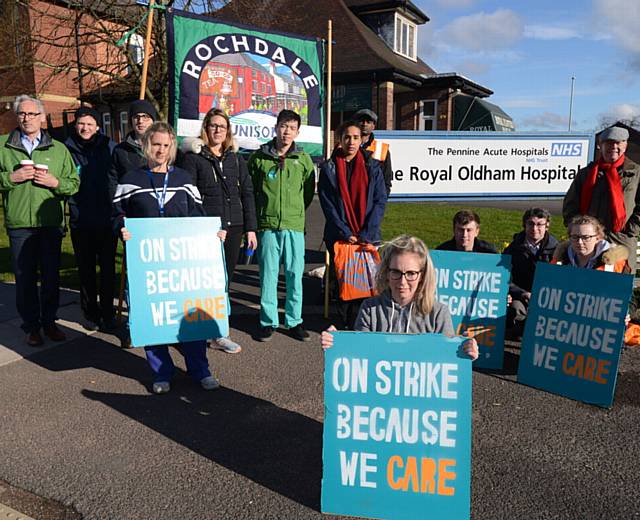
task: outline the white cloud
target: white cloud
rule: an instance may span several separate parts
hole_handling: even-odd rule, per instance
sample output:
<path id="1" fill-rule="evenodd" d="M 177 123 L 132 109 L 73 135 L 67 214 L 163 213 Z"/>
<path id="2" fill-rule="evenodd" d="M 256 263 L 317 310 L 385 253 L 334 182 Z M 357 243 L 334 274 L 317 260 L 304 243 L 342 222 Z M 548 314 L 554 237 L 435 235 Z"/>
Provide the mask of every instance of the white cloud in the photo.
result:
<path id="1" fill-rule="evenodd" d="M 610 35 L 617 46 L 627 51 L 630 55 L 630 65 L 640 71 L 640 9 L 635 0 L 594 0 L 593 14 L 600 31 L 605 31 Z"/>
<path id="2" fill-rule="evenodd" d="M 489 14 L 482 12 L 457 18 L 435 33 L 436 41 L 442 41 L 448 46 L 462 48 L 478 52 L 483 51 L 494 51 L 509 48 L 522 37 L 524 25 L 521 19 L 515 12 L 505 9 L 501 9 Z"/>
<path id="3" fill-rule="evenodd" d="M 485 61 L 481 62 L 472 60 L 466 60 L 460 63 L 459 63 L 456 69 L 461 74 L 472 78 L 473 76 L 485 74 L 490 68 L 490 65 Z"/>
<path id="4" fill-rule="evenodd" d="M 630 121 L 640 117 L 640 105 L 625 103 L 621 103 L 610 107 L 604 112 L 600 114 L 601 119 Z"/>
<path id="5" fill-rule="evenodd" d="M 577 38 L 581 38 L 582 36 L 576 29 L 568 26 L 556 25 L 538 25 L 535 24 L 531 25 L 524 26 L 524 37 L 541 40 L 565 40 Z"/>
<path id="6" fill-rule="evenodd" d="M 523 118 L 521 122 L 516 121 L 516 128 L 519 130 L 567 130 L 568 126 L 568 117 L 552 112 L 547 111 L 540 114 Z"/>
<path id="7" fill-rule="evenodd" d="M 522 97 L 517 98 L 505 98 L 500 101 L 500 106 L 508 108 L 543 108 L 548 105 L 544 100 L 539 97 L 528 98 Z"/>

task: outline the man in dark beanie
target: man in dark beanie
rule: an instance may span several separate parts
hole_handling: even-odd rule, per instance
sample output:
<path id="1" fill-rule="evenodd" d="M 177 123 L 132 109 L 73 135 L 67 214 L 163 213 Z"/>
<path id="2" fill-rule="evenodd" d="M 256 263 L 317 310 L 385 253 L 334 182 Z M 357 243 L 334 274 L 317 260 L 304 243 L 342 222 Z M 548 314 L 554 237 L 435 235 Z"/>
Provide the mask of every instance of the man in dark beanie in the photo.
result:
<path id="1" fill-rule="evenodd" d="M 112 204 L 109 189 L 109 173 L 114 142 L 99 132 L 100 115 L 93 108 L 81 107 L 75 112 L 75 131 L 65 142 L 75 162 L 80 181 L 79 191 L 69 199 L 70 223 L 70 232 L 80 279 L 81 293 L 81 306 L 87 322 L 85 326 L 92 331 L 100 328 L 111 331 L 116 327 L 113 302 L 114 298 L 116 238 L 113 233 L 110 222 Z M 96 276 L 96 260 L 100 270 L 100 282 L 98 291 Z"/>
<path id="2" fill-rule="evenodd" d="M 360 109 L 354 114 L 353 119 L 358 122 L 362 133 L 362 140 L 361 147 L 371 153 L 372 158 L 383 162 L 383 172 L 387 194 L 389 195 L 392 187 L 393 173 L 391 162 L 391 156 L 388 144 L 376 140 L 373 132 L 377 126 L 378 117 L 376 113 L 369 109 Z"/>
<path id="3" fill-rule="evenodd" d="M 112 166 L 110 172 L 110 193 L 112 198 L 120 178 L 128 171 L 133 170 L 146 165 L 146 160 L 143 156 L 141 146 L 141 140 L 144 133 L 153 123 L 159 119 L 158 114 L 154 106 L 149 102 L 145 100 L 135 100 L 129 107 L 128 113 L 130 125 L 132 129 L 122 142 L 114 148 Z"/>
<path id="4" fill-rule="evenodd" d="M 625 156 L 629 132 L 624 127 L 612 126 L 601 132 L 598 138 L 600 156 L 598 160 L 591 163 L 577 173 L 564 199 L 563 206 L 563 217 L 566 226 L 575 215 L 587 214 L 598 218 L 605 228 L 605 237 L 608 241 L 625 246 L 629 254 L 628 262 L 634 272 L 636 268 L 636 252 L 638 236 L 640 232 L 640 167 Z"/>

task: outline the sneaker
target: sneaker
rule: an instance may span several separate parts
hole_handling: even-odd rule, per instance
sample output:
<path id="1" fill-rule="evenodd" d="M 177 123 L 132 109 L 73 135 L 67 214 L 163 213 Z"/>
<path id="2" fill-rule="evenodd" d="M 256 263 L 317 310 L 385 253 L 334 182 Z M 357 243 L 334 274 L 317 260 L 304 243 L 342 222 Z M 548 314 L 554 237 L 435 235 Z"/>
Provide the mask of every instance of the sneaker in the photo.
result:
<path id="1" fill-rule="evenodd" d="M 211 390 L 215 390 L 219 388 L 220 384 L 218 380 L 213 376 L 208 376 L 200 380 L 200 383 L 203 389 L 208 391 Z"/>
<path id="2" fill-rule="evenodd" d="M 240 345 L 235 342 L 228 337 L 221 337 L 214 339 L 211 343 L 212 347 L 223 351 L 230 354 L 235 354 L 241 352 L 242 349 Z"/>
<path id="3" fill-rule="evenodd" d="M 82 326 L 85 330 L 92 331 L 97 331 L 99 328 L 99 323 L 89 319 L 85 319 L 82 323 L 81 321 Z"/>
<path id="4" fill-rule="evenodd" d="M 28 333 L 26 337 L 26 341 L 29 346 L 34 347 L 42 346 L 44 343 L 44 341 L 39 331 L 33 331 L 29 333 Z"/>
<path id="5" fill-rule="evenodd" d="M 271 340 L 274 332 L 275 331 L 275 327 L 267 326 L 265 327 L 260 327 L 260 329 L 258 332 L 256 339 L 259 341 L 263 342 L 267 342 Z"/>
<path id="6" fill-rule="evenodd" d="M 54 323 L 50 325 L 43 327 L 44 335 L 53 341 L 58 342 L 65 341 L 67 338 L 64 332 L 58 328 Z"/>
<path id="7" fill-rule="evenodd" d="M 294 339 L 305 342 L 310 340 L 310 336 L 308 332 L 303 328 L 302 324 L 298 324 L 290 329 L 290 333 Z"/>
<path id="8" fill-rule="evenodd" d="M 170 383 L 165 381 L 160 381 L 162 382 L 157 382 L 153 383 L 153 385 L 152 389 L 154 394 L 164 394 L 169 392 L 170 390 Z"/>

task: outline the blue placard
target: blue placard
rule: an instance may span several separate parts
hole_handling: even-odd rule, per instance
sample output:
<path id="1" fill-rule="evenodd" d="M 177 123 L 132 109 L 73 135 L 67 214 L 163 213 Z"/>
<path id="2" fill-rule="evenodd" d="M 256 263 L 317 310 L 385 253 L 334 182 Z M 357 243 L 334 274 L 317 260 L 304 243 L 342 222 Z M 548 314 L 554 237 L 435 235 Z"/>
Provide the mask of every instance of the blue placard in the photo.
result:
<path id="1" fill-rule="evenodd" d="M 430 252 L 437 274 L 437 297 L 440 302 L 448 306 L 451 313 L 455 332 L 461 334 L 467 330 L 475 337 L 479 345 L 480 354 L 474 365 L 479 368 L 501 369 L 503 365 L 506 313 L 511 263 L 510 255 L 487 254 L 433 250 Z"/>
<path id="2" fill-rule="evenodd" d="M 619 360 L 625 327 L 624 323 L 634 276 L 621 274 L 539 263 L 536 269 L 518 369 L 518 382 L 577 400 L 604 407 L 612 407 Z"/>
<path id="3" fill-rule="evenodd" d="M 325 353 L 325 413 L 323 439 L 323 470 L 321 512 L 376 518 L 413 519 L 417 518 L 456 519 L 469 518 L 470 504 L 471 438 L 471 361 L 462 351 L 463 338 L 451 338 L 438 334 L 403 334 L 334 332 L 334 346 Z"/>
<path id="4" fill-rule="evenodd" d="M 127 264 L 127 274 L 130 301 L 129 322 L 132 346 L 156 345 L 228 336 L 228 299 L 226 291 L 226 274 L 221 240 L 216 235 L 220 228 L 220 219 L 216 217 L 190 217 L 186 218 L 127 218 L 125 225 L 132 237 L 126 242 Z"/>

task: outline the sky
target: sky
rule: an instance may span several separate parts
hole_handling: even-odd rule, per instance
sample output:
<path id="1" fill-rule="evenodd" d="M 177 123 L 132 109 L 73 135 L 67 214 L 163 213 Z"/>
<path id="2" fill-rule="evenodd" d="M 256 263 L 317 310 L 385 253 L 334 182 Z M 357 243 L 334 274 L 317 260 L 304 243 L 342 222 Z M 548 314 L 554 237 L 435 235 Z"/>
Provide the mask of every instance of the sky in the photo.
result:
<path id="1" fill-rule="evenodd" d="M 571 130 L 591 132 L 604 126 L 603 120 L 640 118 L 640 0 L 514 0 L 510 2 L 489 0 L 412 0 L 431 20 L 418 28 L 418 55 L 438 73 L 455 72 L 495 91 L 488 100 L 498 105 L 513 118 L 517 131 L 566 131 L 568 127 L 572 75 L 575 79 Z"/>

